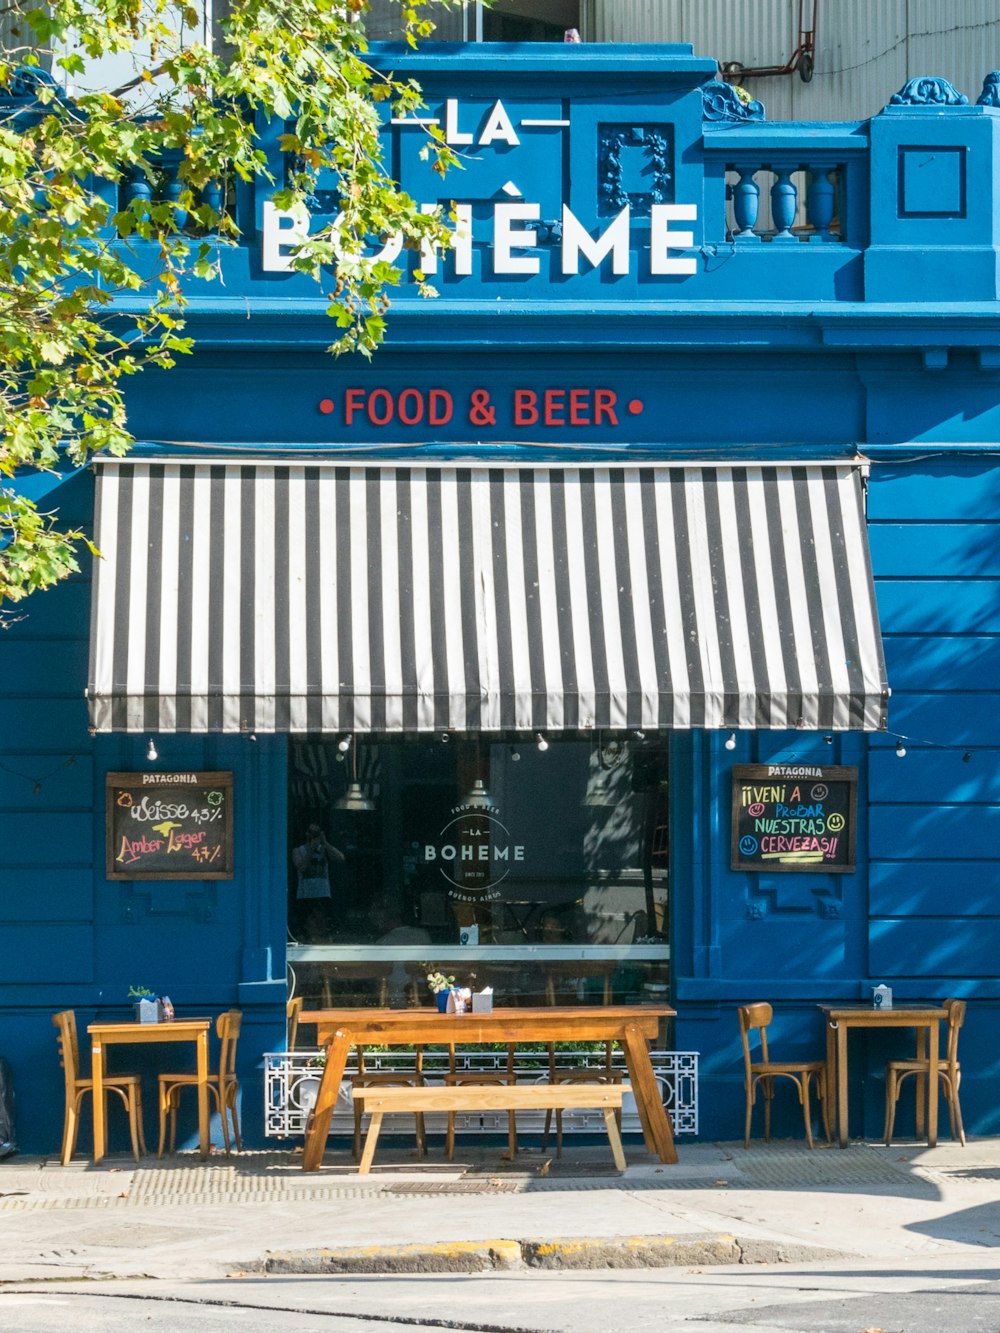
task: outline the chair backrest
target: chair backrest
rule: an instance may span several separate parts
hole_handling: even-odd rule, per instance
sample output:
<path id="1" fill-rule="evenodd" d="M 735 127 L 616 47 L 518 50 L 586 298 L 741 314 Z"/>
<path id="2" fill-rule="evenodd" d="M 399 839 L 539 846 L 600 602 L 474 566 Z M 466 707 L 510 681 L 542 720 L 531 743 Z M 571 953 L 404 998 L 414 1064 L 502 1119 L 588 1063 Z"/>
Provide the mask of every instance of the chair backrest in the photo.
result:
<path id="1" fill-rule="evenodd" d="M 53 1014 L 52 1020 L 57 1030 L 57 1036 L 67 1093 L 74 1093 L 76 1082 L 79 1077 L 79 1059 L 78 1040 L 75 1013 L 72 1009 Z"/>
<path id="2" fill-rule="evenodd" d="M 219 1070 L 220 1078 L 235 1075 L 236 1048 L 242 1021 L 242 1013 L 238 1010 L 229 1010 L 220 1014 L 217 1020 L 216 1028 L 221 1044 Z"/>
<path id="3" fill-rule="evenodd" d="M 760 1032 L 761 1059 L 765 1064 L 769 1060 L 767 1036 L 767 1028 L 773 1018 L 773 1008 L 768 1002 L 759 1002 L 739 1007 L 738 1012 L 744 1059 L 745 1078 L 748 1088 L 752 1079 L 751 1066 L 753 1062 L 750 1046 L 750 1032 L 756 1030 Z"/>
<path id="4" fill-rule="evenodd" d="M 945 1059 L 950 1070 L 957 1066 L 957 1056 L 959 1032 L 964 1022 L 966 1011 L 966 1001 L 952 998 L 944 1001 L 942 1006 L 948 1011 L 948 1029 Z"/>
<path id="5" fill-rule="evenodd" d="M 300 1015 L 303 1005 L 303 1000 L 301 996 L 288 999 L 286 1006 L 287 1030 L 287 1051 L 294 1051 L 296 1047 L 297 1033 Z"/>

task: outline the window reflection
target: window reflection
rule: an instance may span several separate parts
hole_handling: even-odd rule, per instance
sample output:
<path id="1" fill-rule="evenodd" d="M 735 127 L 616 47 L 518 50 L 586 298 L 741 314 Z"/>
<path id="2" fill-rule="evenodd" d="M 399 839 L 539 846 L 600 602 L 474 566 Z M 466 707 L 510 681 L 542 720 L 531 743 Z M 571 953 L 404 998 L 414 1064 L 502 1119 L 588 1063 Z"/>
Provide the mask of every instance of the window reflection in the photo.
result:
<path id="1" fill-rule="evenodd" d="M 323 958 L 296 964 L 301 992 L 309 983 L 321 1003 L 424 1003 L 420 958 L 435 961 L 440 950 L 471 946 L 460 958 L 466 973 L 475 966 L 475 985 L 491 984 L 537 1003 L 606 1002 L 641 998 L 643 984 L 665 980 L 663 963 L 651 971 L 648 958 L 629 960 L 630 949 L 666 941 L 668 926 L 667 746 L 664 740 L 605 733 L 581 739 L 551 737 L 544 752 L 532 738 L 360 739 L 349 763 L 334 738 L 293 740 L 290 749 L 289 935 L 298 946 L 325 946 Z M 302 865 L 310 837 L 322 839 L 329 894 L 303 894 Z M 372 810 L 339 808 L 355 773 Z M 598 951 L 587 967 L 567 953 Z M 359 962 L 356 946 L 371 946 L 371 961 Z M 524 961 L 512 961 L 510 950 L 525 948 Z M 338 946 L 352 956 L 335 959 Z"/>

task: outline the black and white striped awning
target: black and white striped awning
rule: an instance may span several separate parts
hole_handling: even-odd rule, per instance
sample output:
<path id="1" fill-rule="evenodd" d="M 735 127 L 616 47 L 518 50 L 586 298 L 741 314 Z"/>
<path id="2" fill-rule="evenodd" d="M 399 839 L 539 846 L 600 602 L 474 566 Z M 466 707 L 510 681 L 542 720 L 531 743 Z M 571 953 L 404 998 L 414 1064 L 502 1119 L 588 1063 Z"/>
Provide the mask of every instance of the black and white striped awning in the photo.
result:
<path id="1" fill-rule="evenodd" d="M 97 731 L 300 732 L 558 731 L 597 728 L 798 728 L 879 730 L 885 726 L 887 687 L 870 567 L 859 468 L 848 465 L 611 467 L 373 466 L 145 461 L 101 464 L 98 473 L 95 574 L 89 697 Z"/>

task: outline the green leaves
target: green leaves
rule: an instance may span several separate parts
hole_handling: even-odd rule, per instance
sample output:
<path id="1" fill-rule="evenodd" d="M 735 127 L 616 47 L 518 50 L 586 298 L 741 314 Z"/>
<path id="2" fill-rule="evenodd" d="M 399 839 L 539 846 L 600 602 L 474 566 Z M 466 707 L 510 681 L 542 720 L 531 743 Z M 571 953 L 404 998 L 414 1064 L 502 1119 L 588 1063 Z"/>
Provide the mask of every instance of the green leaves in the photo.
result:
<path id="1" fill-rule="evenodd" d="M 275 116 L 286 123 L 280 146 L 288 167 L 274 202 L 306 217 L 308 197 L 321 185 L 340 199 L 339 226 L 312 234 L 295 252 L 292 266 L 322 283 L 329 313 L 340 333 L 331 350 L 371 356 L 385 337 L 390 288 L 401 278 L 398 268 L 377 255 L 386 238 L 400 236 L 405 250 L 448 245 L 452 236 L 444 218 L 423 214 L 392 180 L 382 159 L 380 103 L 405 116 L 422 105 L 418 87 L 378 72 L 366 60 L 363 27 L 353 20 L 367 10 L 366 0 L 234 0 L 214 48 L 201 41 L 197 8 L 176 0 L 48 0 L 7 0 L 0 53 L 0 96 L 8 95 L 18 67 L 37 69 L 35 98 L 0 119 L 0 608 L 75 572 L 80 532 L 64 530 L 5 485 L 23 468 L 55 468 L 67 457 L 79 466 L 97 452 L 124 453 L 130 444 L 123 381 L 150 366 L 167 368 L 193 347 L 183 319 L 192 284 L 219 276 L 221 248 L 237 240 L 235 220 L 225 206 L 211 206 L 237 181 L 270 180 L 262 131 Z M 92 61 L 113 53 L 131 60 L 133 74 L 116 89 L 101 88 Z M 426 0 L 399 0 L 409 39 L 427 35 Z M 425 150 L 437 171 L 456 164 L 439 131 Z M 68 97 L 40 71 L 47 66 L 72 83 Z"/>

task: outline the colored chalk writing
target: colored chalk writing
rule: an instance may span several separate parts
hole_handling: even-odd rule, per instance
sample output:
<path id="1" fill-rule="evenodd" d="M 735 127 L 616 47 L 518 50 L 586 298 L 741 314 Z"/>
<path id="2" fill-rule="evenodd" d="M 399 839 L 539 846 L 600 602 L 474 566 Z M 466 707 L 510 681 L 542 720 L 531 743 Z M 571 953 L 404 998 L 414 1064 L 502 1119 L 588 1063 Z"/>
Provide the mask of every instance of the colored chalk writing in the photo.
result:
<path id="1" fill-rule="evenodd" d="M 220 879 L 233 877 L 233 803 L 232 772 L 206 772 L 198 773 L 108 773 L 106 781 L 107 807 L 107 878 L 112 879 Z"/>
<path id="2" fill-rule="evenodd" d="M 855 869 L 855 849 L 857 769 L 852 767 L 817 767 L 770 765 L 736 765 L 732 771 L 732 820 L 731 869 L 750 871 L 808 871 L 826 873 L 852 873 Z"/>

